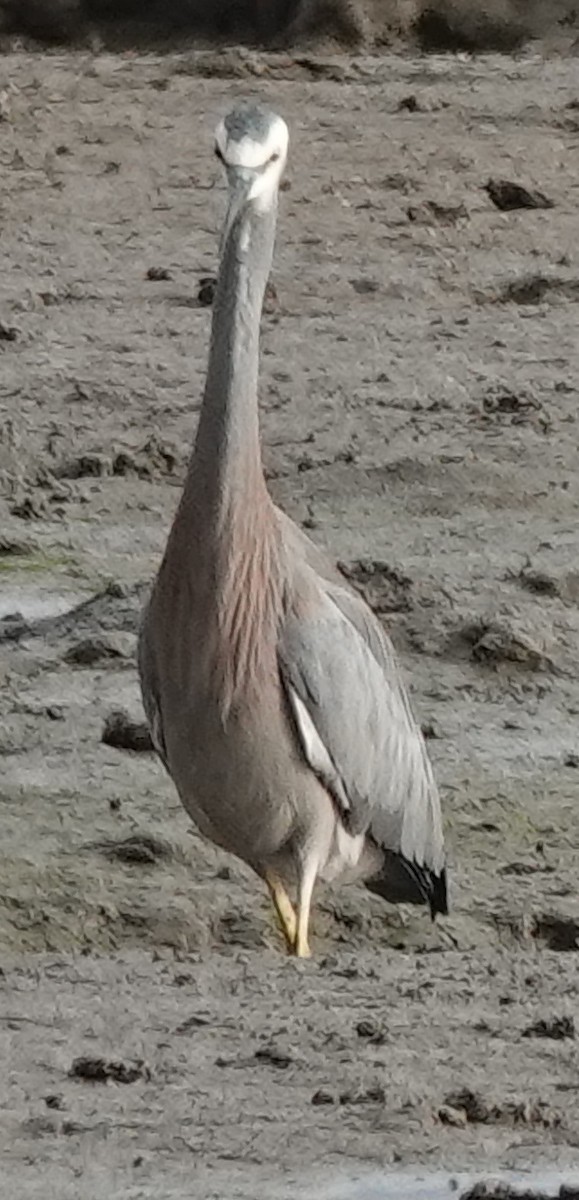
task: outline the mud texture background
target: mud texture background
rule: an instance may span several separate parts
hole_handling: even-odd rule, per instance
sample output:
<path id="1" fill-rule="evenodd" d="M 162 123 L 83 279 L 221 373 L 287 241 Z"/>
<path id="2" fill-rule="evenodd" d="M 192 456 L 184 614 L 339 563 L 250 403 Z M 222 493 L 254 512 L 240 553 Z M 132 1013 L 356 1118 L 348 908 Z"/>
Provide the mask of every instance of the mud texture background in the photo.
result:
<path id="1" fill-rule="evenodd" d="M 246 51 L 115 55 L 88 50 L 4 55 L 0 103 L 0 355 L 1 801 L 0 891 L 1 1173 L 7 1197 L 274 1197 L 271 1173 L 311 1169 L 349 1174 L 365 1167 L 578 1164 L 579 1153 L 577 1073 L 579 776 L 578 349 L 579 88 L 574 57 L 329 56 Z M 263 321 L 262 426 L 267 472 L 275 498 L 339 559 L 385 620 L 403 659 L 443 792 L 450 855 L 452 916 L 432 927 L 423 911 L 394 911 L 357 888 L 318 895 L 311 964 L 286 960 L 260 885 L 240 866 L 196 838 L 139 728 L 123 728 L 118 710 L 142 722 L 135 672 L 136 629 L 145 586 L 156 568 L 179 492 L 202 390 L 210 317 L 204 278 L 213 273 L 224 192 L 212 152 L 212 125 L 237 98 L 250 96 L 268 101 L 285 114 L 293 131 L 271 294 Z M 491 176 L 538 189 L 552 206 L 501 212 L 483 188 Z"/>

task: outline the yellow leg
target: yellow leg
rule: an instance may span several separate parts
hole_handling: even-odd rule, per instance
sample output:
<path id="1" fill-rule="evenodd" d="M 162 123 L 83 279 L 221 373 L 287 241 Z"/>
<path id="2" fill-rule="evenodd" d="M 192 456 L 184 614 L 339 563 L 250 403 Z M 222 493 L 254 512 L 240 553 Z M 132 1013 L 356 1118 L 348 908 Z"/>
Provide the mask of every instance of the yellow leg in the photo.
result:
<path id="1" fill-rule="evenodd" d="M 265 875 L 265 880 L 271 896 L 283 933 L 290 951 L 294 950 L 296 939 L 297 924 L 296 915 L 291 901 L 283 884 L 273 872 L 267 871 Z"/>
<path id="2" fill-rule="evenodd" d="M 297 928 L 295 940 L 294 952 L 297 957 L 306 958 L 311 957 L 311 951 L 309 946 L 308 937 L 309 920 L 313 891 L 317 873 L 317 863 L 306 863 L 298 887 Z"/>

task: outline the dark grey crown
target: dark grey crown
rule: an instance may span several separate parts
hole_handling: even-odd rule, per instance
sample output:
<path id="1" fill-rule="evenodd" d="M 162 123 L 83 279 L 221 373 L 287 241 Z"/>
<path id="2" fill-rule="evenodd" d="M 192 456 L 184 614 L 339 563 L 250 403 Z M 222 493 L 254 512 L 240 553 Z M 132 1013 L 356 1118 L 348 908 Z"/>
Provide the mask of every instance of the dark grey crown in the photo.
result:
<path id="1" fill-rule="evenodd" d="M 225 117 L 223 124 L 228 138 L 234 141 L 241 141 L 245 136 L 257 142 L 266 142 L 274 125 L 279 121 L 279 117 L 272 110 L 253 104 L 245 104 L 237 107 Z"/>

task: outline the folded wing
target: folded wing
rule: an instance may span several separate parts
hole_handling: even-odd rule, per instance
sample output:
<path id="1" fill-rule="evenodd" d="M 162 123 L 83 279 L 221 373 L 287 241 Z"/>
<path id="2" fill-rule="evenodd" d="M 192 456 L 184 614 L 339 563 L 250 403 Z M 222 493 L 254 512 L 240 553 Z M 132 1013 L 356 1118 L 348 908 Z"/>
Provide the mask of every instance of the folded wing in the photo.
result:
<path id="1" fill-rule="evenodd" d="M 389 639 L 368 607 L 353 593 L 328 580 L 319 580 L 314 602 L 289 610 L 279 643 L 280 669 L 301 746 L 307 761 L 335 799 L 346 828 L 353 833 L 365 832 L 384 852 L 384 869 L 366 885 L 391 900 L 430 904 L 432 912 L 447 911 L 443 835 L 439 797 L 420 729 L 414 721 Z"/>

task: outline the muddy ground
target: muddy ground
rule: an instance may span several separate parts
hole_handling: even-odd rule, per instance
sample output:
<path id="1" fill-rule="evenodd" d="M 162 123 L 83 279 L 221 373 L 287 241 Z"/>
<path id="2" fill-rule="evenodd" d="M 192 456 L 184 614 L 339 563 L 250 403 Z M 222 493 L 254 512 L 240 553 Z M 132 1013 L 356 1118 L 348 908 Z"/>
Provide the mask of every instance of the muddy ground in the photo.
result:
<path id="1" fill-rule="evenodd" d="M 538 58 L 294 58 L 233 52 L 163 56 L 15 53 L 2 59 L 0 346 L 1 805 L 0 936 L 2 1166 L 5 1194 L 14 1197 L 274 1197 L 298 1169 L 352 1175 L 367 1168 L 579 1164 L 576 1019 L 578 993 L 579 571 L 577 560 L 579 94 L 575 60 Z M 452 915 L 433 927 L 421 910 L 393 910 L 356 888 L 318 895 L 311 964 L 287 961 L 260 885 L 239 864 L 203 844 L 193 832 L 163 771 L 150 754 L 103 744 L 104 722 L 119 708 L 142 721 L 135 670 L 135 635 L 143 590 L 159 562 L 198 415 L 211 311 L 198 300 L 200 280 L 213 272 L 224 193 L 211 148 L 216 117 L 240 96 L 260 96 L 285 114 L 294 137 L 281 210 L 272 299 L 263 322 L 262 427 L 269 482 L 276 499 L 341 561 L 382 615 L 403 659 L 441 785 L 449 845 Z M 554 206 L 502 212 L 482 188 L 492 175 L 539 189 Z M 86 1055 L 103 1059 L 92 1082 L 72 1062 Z M 49 614 L 89 600 L 64 618 Z"/>

